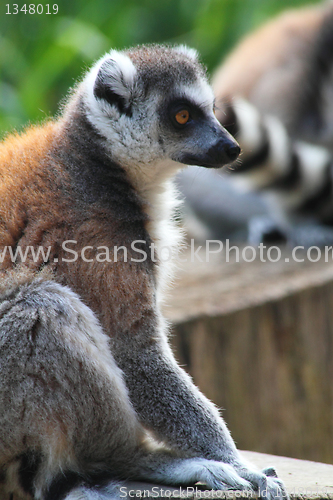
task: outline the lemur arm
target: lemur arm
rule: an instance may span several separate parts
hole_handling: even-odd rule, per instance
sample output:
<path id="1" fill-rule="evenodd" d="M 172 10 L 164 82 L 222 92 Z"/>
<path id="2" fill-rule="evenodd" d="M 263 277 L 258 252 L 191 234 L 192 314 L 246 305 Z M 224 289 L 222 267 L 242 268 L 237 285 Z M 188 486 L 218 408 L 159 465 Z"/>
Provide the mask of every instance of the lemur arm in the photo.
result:
<path id="1" fill-rule="evenodd" d="M 123 371 L 129 392 L 130 399 L 144 427 L 151 431 L 156 438 L 175 448 L 186 456 L 197 456 L 231 465 L 241 477 L 250 483 L 256 491 L 267 491 L 270 499 L 288 498 L 282 482 L 277 476 L 275 469 L 271 467 L 259 471 L 246 462 L 240 455 L 228 430 L 216 407 L 198 389 L 183 369 L 179 367 L 169 347 L 165 333 L 161 331 L 148 342 L 141 343 L 137 336 L 129 337 L 125 348 L 123 343 L 118 343 L 116 339 L 112 342 L 112 351 L 115 355 L 118 364 Z"/>
<path id="2" fill-rule="evenodd" d="M 230 463 L 237 463 L 239 459 L 239 454 L 224 422 L 214 404 L 205 397 L 194 384 L 189 376 L 177 363 L 164 335 L 160 335 L 150 343 L 139 346 L 133 337 L 129 338 L 125 352 L 123 344 L 117 345 L 116 340 L 112 345 L 112 351 L 115 355 L 118 363 L 124 373 L 131 400 L 144 426 L 153 431 L 157 438 L 166 442 L 170 445 L 199 456 Z M 130 350 L 131 356 L 127 355 Z"/>
<path id="3" fill-rule="evenodd" d="M 167 340 L 167 327 L 156 302 L 156 291 L 153 279 L 145 270 L 149 263 L 115 262 L 106 268 L 97 266 L 93 267 L 87 263 L 78 261 L 70 264 L 73 276 L 74 266 L 78 266 L 75 273 L 76 281 L 68 284 L 77 289 L 84 301 L 90 301 L 89 305 L 93 306 L 101 320 L 105 332 L 109 334 L 111 351 L 118 365 L 123 372 L 131 401 L 145 427 L 151 430 L 160 440 L 165 441 L 183 451 L 190 451 L 194 455 L 227 462 L 238 461 L 238 453 L 227 428 L 214 405 L 201 393 L 183 369 L 179 367 L 173 355 Z M 88 276 L 88 281 L 98 283 L 94 290 L 99 300 L 95 303 L 91 302 L 90 290 L 85 287 L 85 280 L 77 281 L 83 276 Z M 134 257 L 129 250 L 128 257 Z M 89 232 L 84 230 L 85 238 Z M 82 246 L 87 244 L 85 239 Z"/>

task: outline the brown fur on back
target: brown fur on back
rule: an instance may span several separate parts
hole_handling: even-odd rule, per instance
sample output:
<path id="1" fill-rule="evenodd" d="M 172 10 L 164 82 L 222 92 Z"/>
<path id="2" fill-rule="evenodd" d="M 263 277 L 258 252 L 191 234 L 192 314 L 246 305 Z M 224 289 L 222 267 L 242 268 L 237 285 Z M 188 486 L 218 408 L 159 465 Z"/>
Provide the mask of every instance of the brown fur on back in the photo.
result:
<path id="1" fill-rule="evenodd" d="M 130 242 L 137 239 L 149 240 L 144 227 L 144 217 L 139 206 L 135 206 L 135 198 L 132 194 L 132 221 L 121 208 L 121 186 L 127 197 L 131 194 L 131 187 L 121 175 L 119 169 L 115 169 L 114 192 L 119 194 L 114 205 L 102 199 L 84 199 L 83 193 L 77 188 L 62 158 L 65 150 L 68 163 L 74 163 L 73 157 L 80 161 L 80 149 L 71 146 L 64 123 L 51 122 L 43 126 L 30 128 L 25 134 L 10 136 L 1 147 L 0 190 L 0 234 L 1 250 L 6 246 L 11 246 L 14 250 L 19 245 L 23 251 L 27 246 L 51 248 L 49 262 L 45 264 L 52 269 L 55 279 L 63 284 L 70 285 L 99 316 L 105 328 L 111 333 L 122 323 L 122 330 L 126 324 L 129 330 L 134 323 L 143 320 L 142 315 L 150 314 L 152 301 L 152 285 L 145 266 L 150 264 L 130 264 L 122 261 L 122 251 L 118 252 L 118 262 L 106 263 L 96 262 L 94 250 L 86 252 L 86 258 L 93 258 L 95 262 L 85 262 L 79 257 L 76 262 L 63 262 L 63 258 L 72 259 L 62 248 L 62 242 L 69 240 L 76 240 L 78 245 L 72 244 L 67 246 L 80 253 L 85 246 L 105 246 L 109 248 L 113 259 L 113 246 L 125 246 L 130 250 Z M 28 258 L 26 265 L 38 271 L 44 264 L 40 259 L 37 263 Z M 6 260 L 1 265 L 2 271 L 14 266 L 7 252 Z M 113 213 L 118 203 L 118 214 Z"/>

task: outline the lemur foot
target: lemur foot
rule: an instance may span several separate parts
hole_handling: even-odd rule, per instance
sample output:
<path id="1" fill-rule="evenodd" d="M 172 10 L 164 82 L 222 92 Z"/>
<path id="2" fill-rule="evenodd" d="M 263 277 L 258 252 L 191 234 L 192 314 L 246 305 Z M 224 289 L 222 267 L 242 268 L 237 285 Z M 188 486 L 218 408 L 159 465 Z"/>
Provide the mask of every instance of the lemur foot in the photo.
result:
<path id="1" fill-rule="evenodd" d="M 252 491 L 252 487 L 250 482 L 240 476 L 232 465 L 227 464 L 210 460 L 204 460 L 198 475 L 198 481 L 205 483 L 210 488 L 216 490 L 248 490 Z"/>
<path id="2" fill-rule="evenodd" d="M 140 476 L 146 480 L 168 485 L 183 486 L 192 486 L 198 482 L 202 482 L 209 488 L 215 490 L 248 490 L 253 491 L 251 484 L 248 480 L 244 479 L 232 465 L 217 461 L 199 457 L 183 459 L 172 460 L 167 463 L 162 461 L 159 466 L 149 470 L 145 468 Z"/>
<path id="3" fill-rule="evenodd" d="M 264 468 L 262 471 L 266 476 L 275 477 L 277 478 L 278 476 L 275 468 L 271 466 L 270 467 Z"/>
<path id="4" fill-rule="evenodd" d="M 258 495 L 261 498 L 269 500 L 288 500 L 289 498 L 282 480 L 278 478 L 277 473 L 274 467 L 269 467 L 265 468 L 260 472 L 251 469 L 246 466 L 242 466 L 238 471 L 239 475 L 245 479 L 251 484 L 252 488 Z"/>
<path id="5" fill-rule="evenodd" d="M 189 484 L 194 483 L 199 481 L 205 483 L 207 487 L 216 490 L 227 490 L 250 491 L 258 494 L 261 498 L 269 500 L 288 500 L 288 496 L 282 481 L 277 476 L 276 470 L 272 467 L 265 468 L 262 472 L 252 469 L 243 463 L 234 465 L 224 463 L 200 458 L 186 459 L 180 463 L 173 465 L 168 472 L 177 481 Z"/>

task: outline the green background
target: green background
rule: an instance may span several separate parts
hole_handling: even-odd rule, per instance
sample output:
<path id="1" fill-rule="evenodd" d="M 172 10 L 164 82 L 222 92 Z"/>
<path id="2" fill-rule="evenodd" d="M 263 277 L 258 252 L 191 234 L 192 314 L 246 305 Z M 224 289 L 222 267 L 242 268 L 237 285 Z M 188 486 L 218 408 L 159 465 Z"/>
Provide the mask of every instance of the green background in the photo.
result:
<path id="1" fill-rule="evenodd" d="M 112 47 L 121 48 L 143 43 L 162 42 L 185 43 L 198 49 L 205 64 L 211 72 L 241 36 L 282 10 L 312 2 L 303 0 L 61 0 L 57 2 L 59 14 L 6 14 L 7 10 L 14 12 L 13 4 L 5 4 L 3 0 L 0 4 L 0 134 L 29 122 L 35 122 L 55 113 L 59 102 L 73 83 L 94 60 Z M 21 1 L 19 8 L 26 5 Z M 46 11 L 46 3 L 42 3 Z"/>

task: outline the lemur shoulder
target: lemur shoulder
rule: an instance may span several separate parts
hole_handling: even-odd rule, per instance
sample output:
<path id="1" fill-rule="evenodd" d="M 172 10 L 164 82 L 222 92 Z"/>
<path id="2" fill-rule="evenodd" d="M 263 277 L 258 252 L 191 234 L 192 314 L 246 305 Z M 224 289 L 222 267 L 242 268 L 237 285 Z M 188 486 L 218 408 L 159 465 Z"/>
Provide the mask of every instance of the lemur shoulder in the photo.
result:
<path id="1" fill-rule="evenodd" d="M 200 480 L 215 489 L 246 489 L 266 492 L 269 499 L 285 496 L 283 485 L 272 468 L 259 472 L 243 461 L 217 409 L 203 396 L 176 362 L 167 341 L 167 328 L 159 309 L 161 274 L 157 254 L 152 256 L 149 247 L 174 243 L 171 215 L 174 204 L 171 176 L 185 164 L 194 164 L 215 168 L 234 160 L 240 152 L 237 143 L 219 123 L 213 113 L 214 95 L 194 51 L 183 47 L 150 46 L 136 48 L 123 52 L 113 50 L 96 63 L 74 90 L 58 119 L 9 138 L 1 145 L 0 239 L 2 249 L 0 308 L 0 485 L 3 497 L 14 494 L 37 500 L 105 500 L 119 497 L 119 480 L 128 478 L 179 485 L 192 484 Z M 51 248 L 47 259 L 33 257 L 12 259 L 13 253 L 20 248 L 23 253 L 27 249 Z M 96 256 L 96 248 L 124 248 L 111 264 Z M 147 255 L 141 259 L 135 248 Z M 80 257 L 71 258 L 75 249 Z"/>

